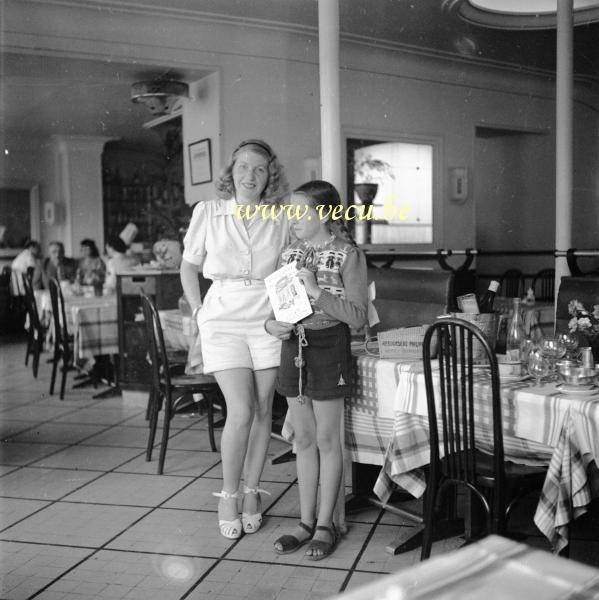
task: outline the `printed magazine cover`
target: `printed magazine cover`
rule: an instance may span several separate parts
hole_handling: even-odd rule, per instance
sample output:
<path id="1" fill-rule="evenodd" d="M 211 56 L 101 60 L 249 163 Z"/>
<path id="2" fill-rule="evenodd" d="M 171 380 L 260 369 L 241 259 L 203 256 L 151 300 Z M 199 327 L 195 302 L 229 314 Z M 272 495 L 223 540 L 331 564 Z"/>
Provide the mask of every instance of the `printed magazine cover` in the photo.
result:
<path id="1" fill-rule="evenodd" d="M 277 320 L 289 323 L 296 323 L 313 312 L 310 303 L 307 293 L 302 283 L 297 277 L 297 268 L 295 263 L 291 263 L 284 266 L 265 278 L 265 282 L 271 303 Z"/>

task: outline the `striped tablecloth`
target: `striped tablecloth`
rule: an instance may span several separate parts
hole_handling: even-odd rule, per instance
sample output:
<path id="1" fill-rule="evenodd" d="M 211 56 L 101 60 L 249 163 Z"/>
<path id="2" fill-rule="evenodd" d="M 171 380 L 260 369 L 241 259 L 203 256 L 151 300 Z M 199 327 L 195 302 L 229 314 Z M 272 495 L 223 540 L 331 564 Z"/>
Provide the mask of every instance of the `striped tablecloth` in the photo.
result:
<path id="1" fill-rule="evenodd" d="M 568 523 L 584 512 L 591 498 L 587 473 L 588 464 L 599 457 L 599 397 L 581 398 L 563 395 L 555 383 L 534 387 L 529 380 L 501 384 L 505 455 L 509 461 L 531 464 L 549 464 L 549 471 L 535 517 L 535 523 L 558 551 L 566 544 Z M 353 461 L 382 465 L 382 469 L 374 490 L 382 501 L 386 501 L 397 484 L 417 497 L 425 490 L 425 480 L 421 468 L 430 462 L 425 384 L 421 362 L 414 362 L 384 361 L 368 356 L 358 356 L 356 360 L 355 393 L 345 405 L 345 433 L 346 447 Z M 475 385 L 480 438 L 490 443 L 492 436 L 489 420 L 491 387 L 489 378 L 482 370 Z M 393 412 L 389 412 L 389 399 L 393 395 Z M 383 401 L 376 401 L 379 393 Z"/>

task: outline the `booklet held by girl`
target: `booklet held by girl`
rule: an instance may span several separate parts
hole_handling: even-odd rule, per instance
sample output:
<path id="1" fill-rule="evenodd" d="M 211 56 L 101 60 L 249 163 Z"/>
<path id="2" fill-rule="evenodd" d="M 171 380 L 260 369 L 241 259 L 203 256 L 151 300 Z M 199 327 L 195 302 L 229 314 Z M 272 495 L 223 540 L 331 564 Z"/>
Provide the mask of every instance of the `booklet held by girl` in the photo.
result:
<path id="1" fill-rule="evenodd" d="M 302 283 L 297 277 L 297 268 L 295 263 L 290 263 L 285 265 L 264 279 L 276 320 L 289 323 L 296 323 L 313 312 L 308 295 Z"/>

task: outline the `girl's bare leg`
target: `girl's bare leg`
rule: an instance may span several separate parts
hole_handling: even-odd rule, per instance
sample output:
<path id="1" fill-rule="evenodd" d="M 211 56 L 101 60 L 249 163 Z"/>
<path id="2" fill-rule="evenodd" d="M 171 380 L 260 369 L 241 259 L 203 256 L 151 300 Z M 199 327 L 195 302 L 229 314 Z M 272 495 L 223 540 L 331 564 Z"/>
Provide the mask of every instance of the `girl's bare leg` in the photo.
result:
<path id="1" fill-rule="evenodd" d="M 288 397 L 287 400 L 294 433 L 294 439 L 296 451 L 296 464 L 298 479 L 301 521 L 308 527 L 312 527 L 315 521 L 317 500 L 319 465 L 318 449 L 316 443 L 316 424 L 312 400 L 307 397 L 304 404 L 299 404 L 296 398 Z M 306 530 L 298 526 L 289 533 L 301 542 L 310 536 Z"/>

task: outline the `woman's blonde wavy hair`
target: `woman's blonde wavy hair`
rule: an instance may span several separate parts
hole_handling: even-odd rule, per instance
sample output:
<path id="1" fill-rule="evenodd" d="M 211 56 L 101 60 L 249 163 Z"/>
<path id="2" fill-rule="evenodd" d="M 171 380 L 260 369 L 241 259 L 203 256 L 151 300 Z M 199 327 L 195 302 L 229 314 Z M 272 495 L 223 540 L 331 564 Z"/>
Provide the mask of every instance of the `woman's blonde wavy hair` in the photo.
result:
<path id="1" fill-rule="evenodd" d="M 241 149 L 245 148 L 263 156 L 268 160 L 268 179 L 267 184 L 261 196 L 261 201 L 271 204 L 280 204 L 283 198 L 289 194 L 289 186 L 285 175 L 284 168 L 280 163 L 276 155 L 267 143 L 258 139 L 249 139 L 240 143 L 233 152 L 230 162 L 223 168 L 218 178 L 215 182 L 215 186 L 217 194 L 220 198 L 229 199 L 235 195 L 235 190 L 233 178 L 233 167 Z"/>

